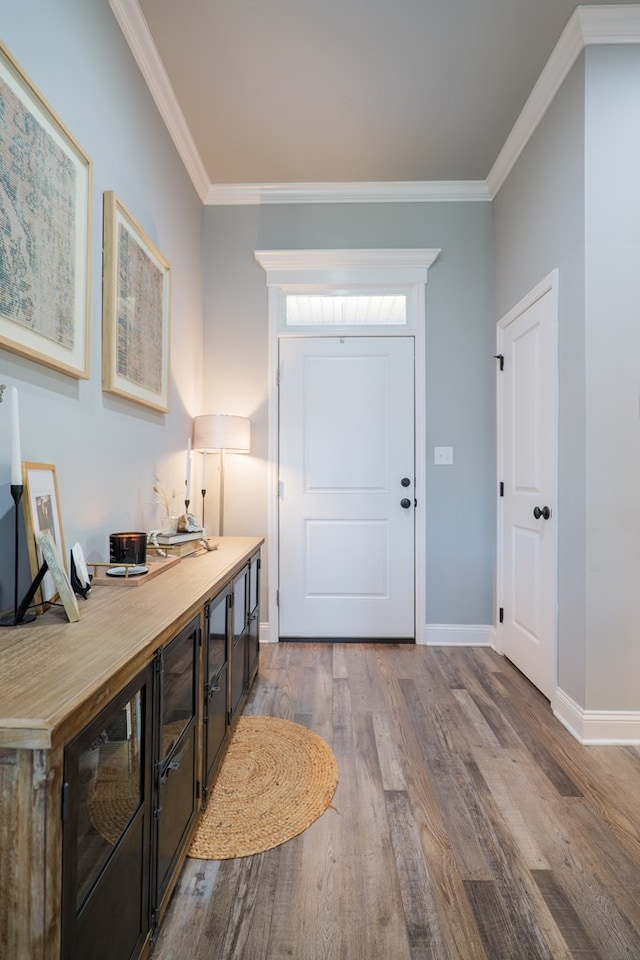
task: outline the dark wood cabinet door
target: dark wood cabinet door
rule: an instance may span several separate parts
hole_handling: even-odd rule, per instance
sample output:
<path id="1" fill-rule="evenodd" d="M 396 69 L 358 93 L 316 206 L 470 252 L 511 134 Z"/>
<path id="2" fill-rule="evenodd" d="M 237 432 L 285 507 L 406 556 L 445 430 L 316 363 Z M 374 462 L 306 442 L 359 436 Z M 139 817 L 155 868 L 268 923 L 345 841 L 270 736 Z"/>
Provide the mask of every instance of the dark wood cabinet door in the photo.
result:
<path id="1" fill-rule="evenodd" d="M 126 960 L 138 956 L 150 928 L 149 883 L 152 795 L 152 735 L 153 672 L 150 665 L 66 747 L 64 763 L 62 960 L 111 960 L 116 957 Z"/>
<path id="2" fill-rule="evenodd" d="M 157 654 L 155 664 L 157 682 L 156 703 L 155 790 L 153 816 L 154 829 L 152 851 L 152 923 L 154 927 L 159 909 L 198 813 L 197 783 L 198 777 L 196 760 L 197 742 L 196 732 L 199 671 L 200 618 L 197 617 Z"/>

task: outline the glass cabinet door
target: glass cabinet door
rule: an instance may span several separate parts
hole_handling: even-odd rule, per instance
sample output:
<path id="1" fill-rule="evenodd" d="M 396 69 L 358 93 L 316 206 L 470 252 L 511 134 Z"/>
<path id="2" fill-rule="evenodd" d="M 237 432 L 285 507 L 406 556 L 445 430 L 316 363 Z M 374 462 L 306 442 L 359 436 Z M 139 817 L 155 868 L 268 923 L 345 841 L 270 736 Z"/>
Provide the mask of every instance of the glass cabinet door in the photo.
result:
<path id="1" fill-rule="evenodd" d="M 207 667 L 205 683 L 217 676 L 228 659 L 228 598 L 230 594 L 230 587 L 226 587 L 212 599 L 208 602 L 206 616 L 207 638 L 206 657 Z"/>
<path id="2" fill-rule="evenodd" d="M 135 683 L 128 688 L 67 746 L 64 760 L 63 905 L 63 958 L 110 957 L 116 955 L 125 959 L 134 954 L 148 930 L 148 885 L 145 879 L 148 870 L 151 803 L 151 735 L 152 671 L 148 667 Z M 105 943 L 104 954 L 96 944 Z"/>
<path id="3" fill-rule="evenodd" d="M 248 669 L 248 684 L 251 685 L 258 671 L 259 657 L 259 602 L 260 580 L 260 557 L 259 553 L 253 556 L 250 561 L 249 584 L 248 623 L 247 655 Z"/>
<path id="4" fill-rule="evenodd" d="M 247 681 L 247 610 L 249 595 L 249 564 L 233 580 L 233 606 L 232 611 L 233 637 L 231 661 L 230 706 L 232 722 L 239 712 L 248 686 Z"/>
<path id="5" fill-rule="evenodd" d="M 156 678 L 158 693 L 159 734 L 157 738 L 155 762 L 156 782 L 153 813 L 154 821 L 152 876 L 152 920 L 154 924 L 167 887 L 198 811 L 196 758 L 197 750 L 196 717 L 200 630 L 199 615 L 172 640 L 158 652 L 156 660 Z"/>
<path id="6" fill-rule="evenodd" d="M 252 557 L 250 561 L 249 588 L 249 602 L 248 607 L 249 613 L 253 612 L 258 607 L 259 603 L 260 577 L 260 570 L 261 562 L 259 553 Z"/>
<path id="7" fill-rule="evenodd" d="M 194 665 L 197 659 L 198 628 L 191 626 L 162 649 L 161 717 L 160 721 L 161 741 L 159 745 L 159 761 L 164 761 L 175 747 L 196 712 L 196 690 Z"/>
<path id="8" fill-rule="evenodd" d="M 205 620 L 207 633 L 205 655 L 203 741 L 203 806 L 206 805 L 209 788 L 215 766 L 226 738 L 228 727 L 228 665 L 230 637 L 230 602 L 231 588 L 229 584 L 207 603 Z"/>

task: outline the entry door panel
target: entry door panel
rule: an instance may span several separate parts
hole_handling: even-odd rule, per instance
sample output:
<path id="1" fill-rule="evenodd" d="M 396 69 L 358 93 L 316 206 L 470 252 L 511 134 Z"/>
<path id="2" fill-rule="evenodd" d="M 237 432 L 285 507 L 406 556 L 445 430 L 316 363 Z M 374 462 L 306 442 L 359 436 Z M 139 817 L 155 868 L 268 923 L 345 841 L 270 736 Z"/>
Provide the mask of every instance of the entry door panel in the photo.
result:
<path id="1" fill-rule="evenodd" d="M 504 333 L 503 429 L 504 443 L 504 518 L 503 535 L 504 579 L 504 652 L 549 699 L 555 688 L 556 659 L 555 646 L 556 600 L 556 364 L 555 310 L 553 292 L 549 291 L 538 299 L 507 326 Z M 549 517 L 535 513 L 548 508 Z"/>
<path id="2" fill-rule="evenodd" d="M 280 629 L 281 637 L 358 638 L 414 638 L 414 448 L 413 339 L 381 338 L 296 338 L 280 340 Z M 408 499 L 410 506 L 401 507 L 402 498 Z"/>

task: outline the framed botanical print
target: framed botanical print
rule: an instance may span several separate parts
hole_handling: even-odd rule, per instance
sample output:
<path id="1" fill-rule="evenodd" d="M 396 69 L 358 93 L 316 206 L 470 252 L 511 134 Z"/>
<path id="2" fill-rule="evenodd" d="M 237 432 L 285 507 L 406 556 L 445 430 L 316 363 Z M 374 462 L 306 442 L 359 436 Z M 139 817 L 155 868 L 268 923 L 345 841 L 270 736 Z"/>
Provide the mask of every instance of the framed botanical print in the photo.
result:
<path id="1" fill-rule="evenodd" d="M 92 166 L 89 158 L 18 65 L 4 45 L 0 42 L 0 209 L 3 218 L 0 233 L 0 346 L 78 379 L 89 377 L 89 281 Z"/>
<path id="2" fill-rule="evenodd" d="M 167 412 L 169 408 L 170 284 L 170 265 L 113 192 L 109 190 L 104 196 L 103 339 L 103 390 L 161 412 Z"/>

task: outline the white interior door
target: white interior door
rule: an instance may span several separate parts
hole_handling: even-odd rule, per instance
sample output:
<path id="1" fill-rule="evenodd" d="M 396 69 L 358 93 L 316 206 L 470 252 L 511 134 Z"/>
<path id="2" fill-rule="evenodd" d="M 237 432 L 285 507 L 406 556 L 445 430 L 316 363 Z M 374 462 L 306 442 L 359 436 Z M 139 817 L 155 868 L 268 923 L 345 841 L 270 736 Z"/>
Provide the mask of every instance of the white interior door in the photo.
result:
<path id="1" fill-rule="evenodd" d="M 279 512 L 279 612 L 281 637 L 322 638 L 414 638 L 414 504 L 415 500 L 414 429 L 414 372 L 413 337 L 328 337 L 324 338 L 284 338 L 280 340 L 279 372 L 280 391 Z"/>
<path id="2" fill-rule="evenodd" d="M 504 483 L 502 538 L 503 579 L 503 613 L 502 652 L 551 700 L 556 684 L 556 607 L 557 600 L 556 493 L 557 476 L 556 369 L 556 300 L 553 285 L 546 283 L 501 323 L 502 353 L 504 357 L 501 410 L 503 450 L 501 479 Z"/>

